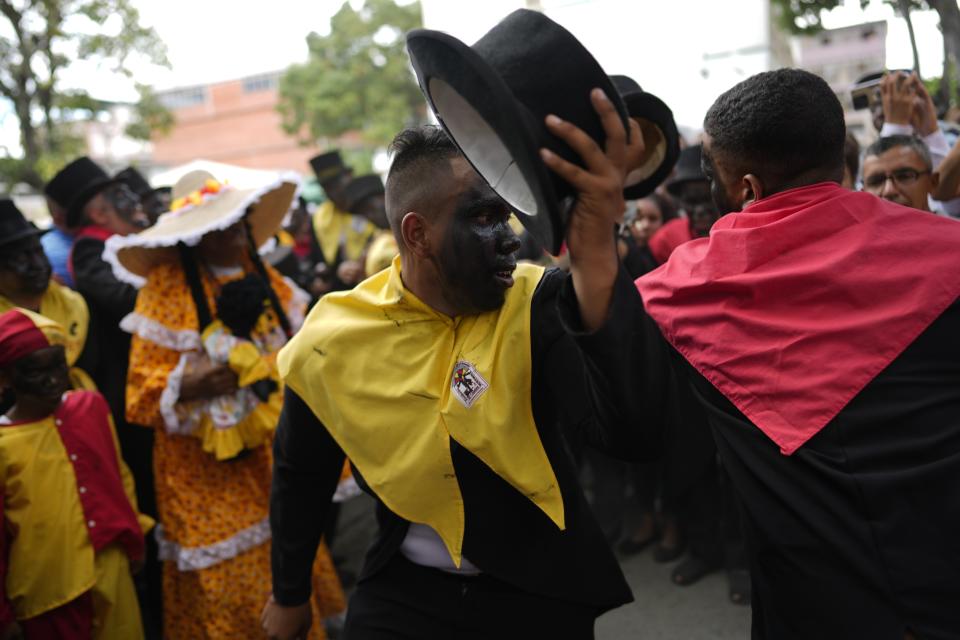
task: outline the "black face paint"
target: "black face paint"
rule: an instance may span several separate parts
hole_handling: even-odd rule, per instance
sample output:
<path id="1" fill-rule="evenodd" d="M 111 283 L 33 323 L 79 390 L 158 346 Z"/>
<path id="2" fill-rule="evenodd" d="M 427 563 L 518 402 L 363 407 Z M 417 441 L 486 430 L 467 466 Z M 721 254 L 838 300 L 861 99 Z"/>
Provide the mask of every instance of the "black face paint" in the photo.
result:
<path id="1" fill-rule="evenodd" d="M 34 236 L 11 244 L 4 248 L 2 260 L 0 268 L 15 275 L 20 293 L 32 295 L 41 295 L 47 290 L 52 273 L 52 268 L 48 259 L 38 238 Z"/>
<path id="2" fill-rule="evenodd" d="M 143 229 L 147 228 L 151 222 L 142 208 L 139 197 L 125 184 L 120 183 L 111 186 L 103 193 L 106 199 L 114 209 L 120 219 L 138 228 Z"/>
<path id="3" fill-rule="evenodd" d="M 38 350 L 18 360 L 11 368 L 10 380 L 15 393 L 19 397 L 28 396 L 41 401 L 56 401 L 70 388 L 69 373 L 63 346 L 58 345 Z"/>
<path id="4" fill-rule="evenodd" d="M 691 230 L 694 237 L 707 237 L 713 224 L 720 216 L 717 208 L 714 202 L 715 196 L 713 192 L 714 187 L 712 182 L 707 180 L 696 180 L 683 184 L 678 194 L 678 198 L 681 202 L 688 217 Z"/>
<path id="5" fill-rule="evenodd" d="M 461 314 L 471 314 L 494 310 L 503 305 L 507 289 L 513 285 L 512 273 L 516 267 L 516 255 L 521 243 L 509 225 L 510 207 L 478 177 L 475 184 L 461 195 L 448 228 L 438 260 L 444 297 Z"/>
<path id="6" fill-rule="evenodd" d="M 709 184 L 712 201 L 717 213 L 717 218 L 731 212 L 738 211 L 742 208 L 733 203 L 726 191 L 722 182 L 716 176 L 711 158 L 704 152 L 701 157 L 701 168 Z"/>

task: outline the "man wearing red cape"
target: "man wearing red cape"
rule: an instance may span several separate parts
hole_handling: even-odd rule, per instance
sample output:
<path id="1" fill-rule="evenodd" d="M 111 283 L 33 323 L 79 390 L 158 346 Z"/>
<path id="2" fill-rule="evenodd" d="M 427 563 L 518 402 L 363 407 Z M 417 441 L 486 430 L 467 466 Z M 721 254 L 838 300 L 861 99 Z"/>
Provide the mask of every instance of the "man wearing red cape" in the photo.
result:
<path id="1" fill-rule="evenodd" d="M 704 408 L 718 448 L 741 499 L 753 581 L 753 638 L 861 638 L 960 638 L 960 302 L 960 224 L 841 188 L 845 128 L 842 107 L 824 80 L 806 72 L 788 69 L 759 74 L 735 86 L 716 101 L 705 118 L 704 168 L 722 216 L 708 237 L 681 245 L 662 268 L 636 280 L 644 304 L 636 303 L 636 345 L 629 345 L 644 376 L 664 376 L 669 368 L 648 348 L 658 329 L 669 344 L 672 368 Z M 621 401 L 629 407 L 636 392 L 623 389 Z"/>

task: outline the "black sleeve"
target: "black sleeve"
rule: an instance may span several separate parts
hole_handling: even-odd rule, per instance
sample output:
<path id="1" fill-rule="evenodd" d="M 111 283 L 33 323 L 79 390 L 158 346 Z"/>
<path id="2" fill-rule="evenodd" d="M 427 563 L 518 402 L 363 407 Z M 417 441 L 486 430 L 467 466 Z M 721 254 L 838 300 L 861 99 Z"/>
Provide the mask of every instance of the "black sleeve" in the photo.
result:
<path id="1" fill-rule="evenodd" d="M 273 596 L 278 603 L 285 606 L 295 606 L 308 601 L 311 591 L 311 573 L 313 563 L 345 458 L 344 453 L 326 429 L 300 397 L 287 387 L 285 391 L 284 405 L 274 440 L 274 465 L 270 501 L 271 551 Z"/>
<path id="2" fill-rule="evenodd" d="M 138 291 L 132 286 L 117 279 L 110 266 L 102 257 L 104 242 L 90 238 L 81 238 L 75 242 L 72 251 L 72 262 L 77 290 L 96 307 L 114 315 L 118 320 L 133 311 Z"/>
<path id="3" fill-rule="evenodd" d="M 590 407 L 588 418 L 579 424 L 580 436 L 584 442 L 616 457 L 626 459 L 651 459 L 659 455 L 669 414 L 675 407 L 676 386 L 665 341 L 656 325 L 645 313 L 641 298 L 628 274 L 622 266 L 618 274 L 608 315 L 603 325 L 598 330 L 588 333 L 583 330 L 578 304 L 571 276 L 565 279 L 556 298 L 556 312 L 567 335 L 572 337 L 583 357 L 587 391 Z"/>

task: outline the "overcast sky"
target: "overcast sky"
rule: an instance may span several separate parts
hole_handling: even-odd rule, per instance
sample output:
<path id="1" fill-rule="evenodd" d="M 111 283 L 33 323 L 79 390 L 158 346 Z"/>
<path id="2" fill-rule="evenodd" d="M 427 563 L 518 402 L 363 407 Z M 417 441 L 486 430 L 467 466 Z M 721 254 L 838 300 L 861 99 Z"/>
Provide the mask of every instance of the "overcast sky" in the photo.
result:
<path id="1" fill-rule="evenodd" d="M 268 2 L 237 2 L 233 0 L 132 0 L 141 13 L 143 23 L 153 27 L 166 44 L 172 69 L 159 69 L 135 63 L 137 80 L 162 88 L 212 82 L 280 69 L 306 58 L 305 38 L 310 31 L 329 32 L 329 19 L 342 4 L 342 0 L 272 0 Z M 632 7 L 649 5 L 650 23 L 638 25 L 633 34 L 638 40 L 663 41 L 662 56 L 648 62 L 660 70 L 660 75 L 627 69 L 609 60 L 613 54 L 596 55 L 609 72 L 637 73 L 644 88 L 660 94 L 673 107 L 679 123 L 696 128 L 705 108 L 715 95 L 705 96 L 702 79 L 668 76 L 670 56 L 683 55 L 702 58 L 702 36 L 684 38 L 685 33 L 708 22 L 709 33 L 726 39 L 732 49 L 749 43 L 737 42 L 737 33 L 746 16 L 737 11 L 715 10 L 733 4 L 711 0 L 696 0 L 712 10 L 706 22 L 702 13 L 688 16 L 688 25 L 671 20 L 666 28 L 658 24 L 658 13 L 671 4 L 653 0 L 629 0 Z M 824 22 L 831 28 L 888 18 L 887 67 L 900 68 L 913 66 L 904 21 L 893 17 L 892 9 L 877 0 L 864 12 L 859 9 L 859 0 L 846 0 L 845 6 L 829 14 Z M 624 0 L 595 0 L 589 3 L 567 0 L 543 0 L 544 7 L 586 4 L 590 9 L 577 13 L 576 24 L 566 24 L 592 50 L 611 40 L 604 37 L 613 10 Z M 83 86 L 99 98 L 129 100 L 136 96 L 129 81 L 84 62 L 64 75 L 64 86 Z M 935 13 L 926 12 L 914 16 L 921 54 L 921 63 L 927 75 L 939 75 L 943 57 Z M 16 146 L 16 124 L 6 105 L 0 105 L 0 148 Z M 466 6 L 477 6 L 476 0 L 443 0 L 444 4 L 462 3 Z M 654 87 L 642 79 L 647 76 L 654 78 Z M 648 65 L 646 59 L 636 64 Z"/>

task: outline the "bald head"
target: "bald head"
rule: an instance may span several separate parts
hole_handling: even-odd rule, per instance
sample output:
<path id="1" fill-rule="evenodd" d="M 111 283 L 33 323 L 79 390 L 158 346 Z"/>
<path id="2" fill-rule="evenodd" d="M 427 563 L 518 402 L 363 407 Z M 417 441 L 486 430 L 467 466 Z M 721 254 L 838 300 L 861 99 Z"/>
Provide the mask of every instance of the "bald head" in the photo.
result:
<path id="1" fill-rule="evenodd" d="M 437 185 L 447 183 L 453 176 L 451 160 L 460 157 L 460 152 L 443 130 L 437 126 L 425 125 L 400 131 L 390 146 L 393 159 L 386 183 L 386 212 L 391 229 L 403 251 L 403 244 L 400 226 L 405 213 L 415 211 L 427 217 L 436 214 L 435 198 L 438 192 Z"/>

